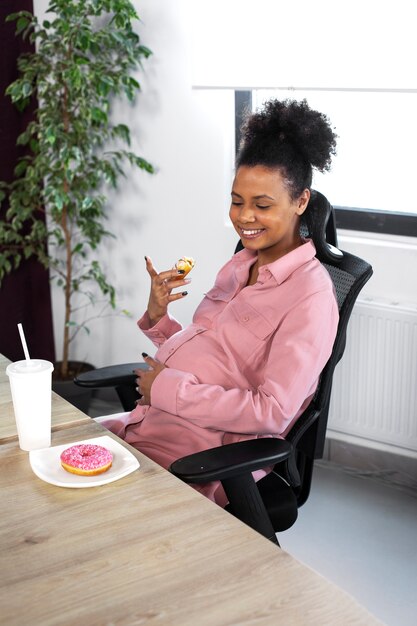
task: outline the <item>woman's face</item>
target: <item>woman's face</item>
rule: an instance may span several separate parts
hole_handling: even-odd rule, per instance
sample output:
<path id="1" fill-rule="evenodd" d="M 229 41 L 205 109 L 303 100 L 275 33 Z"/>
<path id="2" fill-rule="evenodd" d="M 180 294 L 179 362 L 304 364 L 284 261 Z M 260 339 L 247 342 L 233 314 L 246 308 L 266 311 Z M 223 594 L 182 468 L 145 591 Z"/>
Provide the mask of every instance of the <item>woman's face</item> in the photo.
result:
<path id="1" fill-rule="evenodd" d="M 278 169 L 270 169 L 263 166 L 241 166 L 237 171 L 232 188 L 232 200 L 229 215 L 234 227 L 242 241 L 245 248 L 258 252 L 259 262 L 263 264 L 274 261 L 300 245 L 301 241 L 299 233 L 299 218 L 306 208 L 310 195 L 309 189 L 304 190 L 300 197 L 293 201 L 290 196 L 281 173 Z"/>

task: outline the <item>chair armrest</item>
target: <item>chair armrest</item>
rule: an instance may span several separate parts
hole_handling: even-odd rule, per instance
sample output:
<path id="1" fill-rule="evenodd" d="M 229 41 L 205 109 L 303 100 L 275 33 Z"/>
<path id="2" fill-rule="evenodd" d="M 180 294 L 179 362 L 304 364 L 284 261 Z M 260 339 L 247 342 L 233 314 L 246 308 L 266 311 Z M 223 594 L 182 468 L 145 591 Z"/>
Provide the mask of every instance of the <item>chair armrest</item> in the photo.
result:
<path id="1" fill-rule="evenodd" d="M 287 440 L 268 438 L 259 438 L 213 448 L 178 459 L 169 468 L 172 473 L 186 483 L 203 483 L 215 480 L 224 480 L 270 466 L 287 459 L 292 453 L 293 447 Z"/>
<path id="2" fill-rule="evenodd" d="M 74 379 L 74 383 L 80 386 L 89 388 L 106 387 L 115 387 L 125 385 L 135 385 L 136 376 L 132 371 L 136 369 L 148 369 L 149 366 L 142 362 L 140 363 L 131 363 L 115 365 L 94 369 L 83 373 L 79 375 Z"/>

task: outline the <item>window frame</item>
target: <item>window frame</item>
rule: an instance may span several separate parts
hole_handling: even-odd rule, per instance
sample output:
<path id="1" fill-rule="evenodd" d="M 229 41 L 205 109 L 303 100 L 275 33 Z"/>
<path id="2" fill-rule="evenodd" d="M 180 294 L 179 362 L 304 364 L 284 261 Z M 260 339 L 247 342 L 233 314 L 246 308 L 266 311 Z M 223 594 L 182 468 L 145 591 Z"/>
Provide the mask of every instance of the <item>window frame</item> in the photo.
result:
<path id="1" fill-rule="evenodd" d="M 417 216 L 412 213 L 407 213 L 391 211 L 385 211 L 363 208 L 333 205 L 335 211 L 336 223 L 336 227 L 340 229 L 392 235 L 398 235 L 412 237 L 417 237 Z M 252 110 L 252 90 L 235 90 L 235 144 L 237 153 L 240 141 L 240 127 L 244 117 L 247 112 Z"/>

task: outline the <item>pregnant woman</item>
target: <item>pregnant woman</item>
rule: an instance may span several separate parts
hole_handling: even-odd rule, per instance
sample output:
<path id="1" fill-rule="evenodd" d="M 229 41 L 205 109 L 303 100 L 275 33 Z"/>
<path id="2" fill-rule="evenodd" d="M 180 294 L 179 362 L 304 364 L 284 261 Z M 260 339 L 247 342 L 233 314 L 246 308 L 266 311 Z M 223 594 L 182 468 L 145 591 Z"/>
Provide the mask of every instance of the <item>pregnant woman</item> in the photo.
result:
<path id="1" fill-rule="evenodd" d="M 313 168 L 326 171 L 335 150 L 335 135 L 326 117 L 310 108 L 306 102 L 271 100 L 260 111 L 250 115 L 244 123 L 231 194 L 230 219 L 244 247 L 221 268 L 213 286 L 196 310 L 191 324 L 184 329 L 168 310 L 171 303 L 186 296 L 186 291 L 173 293 L 173 288 L 186 286 L 187 282 L 176 269 L 157 272 L 150 259 L 146 258 L 146 269 L 152 279 L 148 307 L 137 326 L 158 348 L 154 356 L 143 355 L 149 370 L 137 370 L 137 383 L 141 398 L 133 412 L 107 417 L 102 424 L 165 468 L 179 457 L 216 446 L 259 437 L 283 437 L 312 399 L 320 374 L 330 355 L 337 330 L 338 310 L 331 278 L 317 259 L 313 242 L 300 236 L 300 216 L 308 210 Z M 227 502 L 219 482 L 195 487 L 223 507 Z M 257 472 L 255 479 L 266 473 Z"/>

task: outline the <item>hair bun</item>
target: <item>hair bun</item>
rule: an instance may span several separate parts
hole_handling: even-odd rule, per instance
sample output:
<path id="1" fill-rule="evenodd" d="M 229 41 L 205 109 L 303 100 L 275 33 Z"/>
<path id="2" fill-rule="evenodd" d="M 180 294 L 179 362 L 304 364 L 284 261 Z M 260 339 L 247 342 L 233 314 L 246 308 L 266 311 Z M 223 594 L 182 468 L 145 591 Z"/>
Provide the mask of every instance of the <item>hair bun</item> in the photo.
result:
<path id="1" fill-rule="evenodd" d="M 242 129 L 242 148 L 252 144 L 273 144 L 275 153 L 280 145 L 291 144 L 297 153 L 313 167 L 321 171 L 329 170 L 331 163 L 331 159 L 336 151 L 336 136 L 326 115 L 310 108 L 306 100 L 298 101 L 289 99 L 282 101 L 275 99 L 266 102 L 261 110 L 249 116 L 244 123 Z"/>

